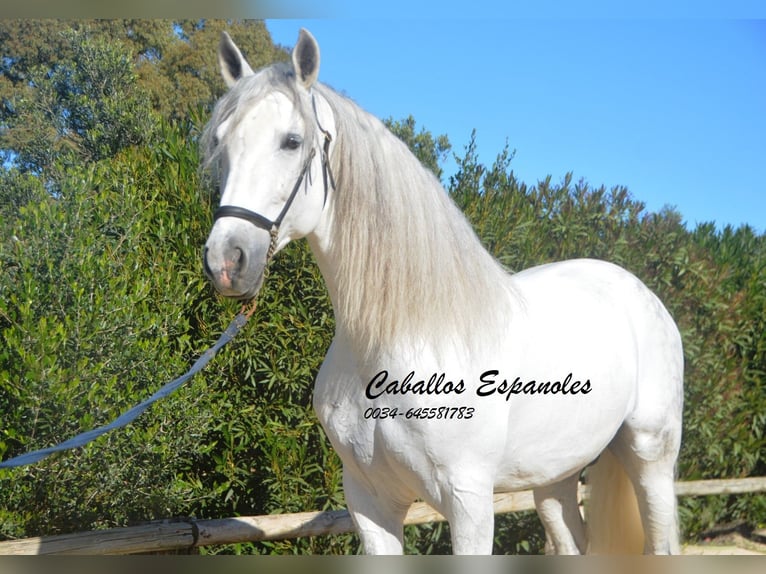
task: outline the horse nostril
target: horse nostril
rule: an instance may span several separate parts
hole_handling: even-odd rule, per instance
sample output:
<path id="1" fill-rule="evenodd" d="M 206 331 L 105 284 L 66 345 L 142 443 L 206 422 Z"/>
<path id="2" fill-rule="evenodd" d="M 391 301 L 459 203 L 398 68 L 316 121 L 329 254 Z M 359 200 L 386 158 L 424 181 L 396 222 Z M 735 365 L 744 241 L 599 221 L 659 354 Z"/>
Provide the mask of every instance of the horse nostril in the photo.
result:
<path id="1" fill-rule="evenodd" d="M 206 246 L 203 252 L 203 272 L 208 278 L 212 278 L 213 274 L 208 262 L 208 249 Z"/>
<path id="2" fill-rule="evenodd" d="M 236 247 L 233 251 L 232 263 L 234 264 L 235 268 L 241 268 L 242 264 L 244 263 L 243 258 L 244 253 L 241 248 Z"/>
<path id="3" fill-rule="evenodd" d="M 243 274 L 246 270 L 248 256 L 245 248 L 234 245 L 227 245 L 222 247 L 214 245 L 210 247 L 206 245 L 203 250 L 202 257 L 202 265 L 204 273 L 219 291 L 226 293 L 230 292 L 243 281 Z"/>

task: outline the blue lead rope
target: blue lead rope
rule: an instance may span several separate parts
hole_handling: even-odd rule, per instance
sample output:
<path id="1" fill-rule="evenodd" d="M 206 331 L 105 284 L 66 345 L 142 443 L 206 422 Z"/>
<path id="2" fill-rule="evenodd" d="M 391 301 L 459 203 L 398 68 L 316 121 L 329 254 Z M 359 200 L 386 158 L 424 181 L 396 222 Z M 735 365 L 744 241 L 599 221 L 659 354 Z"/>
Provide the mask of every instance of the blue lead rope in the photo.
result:
<path id="1" fill-rule="evenodd" d="M 106 425 L 80 434 L 57 445 L 24 454 L 0 463 L 0 468 L 12 468 L 32 464 L 39 461 L 53 453 L 84 446 L 109 431 L 126 426 L 133 421 L 155 402 L 171 394 L 203 368 L 217 353 L 221 348 L 231 341 L 246 323 L 248 318 L 248 314 L 240 313 L 234 319 L 213 346 L 200 356 L 187 373 L 166 384 L 147 399 L 121 415 L 112 422 Z"/>

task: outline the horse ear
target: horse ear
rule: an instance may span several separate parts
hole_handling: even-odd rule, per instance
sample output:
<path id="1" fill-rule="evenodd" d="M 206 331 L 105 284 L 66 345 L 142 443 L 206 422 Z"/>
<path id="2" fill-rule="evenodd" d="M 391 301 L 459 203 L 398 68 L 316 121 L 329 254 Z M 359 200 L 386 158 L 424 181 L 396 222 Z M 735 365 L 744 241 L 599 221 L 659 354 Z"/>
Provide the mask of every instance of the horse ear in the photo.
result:
<path id="1" fill-rule="evenodd" d="M 316 81 L 318 76 L 320 59 L 319 46 L 312 34 L 305 29 L 301 29 L 299 35 L 298 41 L 293 50 L 292 55 L 292 59 L 294 70 L 300 84 L 306 89 L 310 89 Z"/>
<path id="2" fill-rule="evenodd" d="M 232 87 L 240 78 L 251 75 L 254 73 L 240 51 L 227 32 L 223 31 L 220 39 L 218 51 L 218 57 L 222 75 L 225 82 L 228 87 Z"/>

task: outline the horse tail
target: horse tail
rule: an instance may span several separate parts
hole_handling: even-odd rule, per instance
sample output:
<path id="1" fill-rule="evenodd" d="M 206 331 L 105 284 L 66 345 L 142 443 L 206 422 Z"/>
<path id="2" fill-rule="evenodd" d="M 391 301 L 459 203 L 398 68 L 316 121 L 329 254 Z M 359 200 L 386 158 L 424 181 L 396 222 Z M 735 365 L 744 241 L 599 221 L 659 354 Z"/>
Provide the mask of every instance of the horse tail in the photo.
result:
<path id="1" fill-rule="evenodd" d="M 589 554 L 642 554 L 644 543 L 644 536 L 638 504 L 633 485 L 621 464 L 607 448 L 602 453 L 595 465 L 588 470 L 588 482 L 590 486 L 590 494 L 586 509 Z"/>

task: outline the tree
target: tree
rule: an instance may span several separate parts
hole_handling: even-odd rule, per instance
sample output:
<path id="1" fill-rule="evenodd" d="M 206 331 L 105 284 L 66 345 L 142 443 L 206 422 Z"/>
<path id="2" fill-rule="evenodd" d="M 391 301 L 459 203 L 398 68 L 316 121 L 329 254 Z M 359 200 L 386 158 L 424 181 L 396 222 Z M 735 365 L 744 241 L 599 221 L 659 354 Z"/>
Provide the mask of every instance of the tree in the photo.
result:
<path id="1" fill-rule="evenodd" d="M 0 50 L 7 55 L 0 63 L 0 157 L 5 164 L 36 173 L 47 170 L 58 156 L 68 156 L 71 161 L 92 161 L 112 155 L 126 146 L 141 145 L 150 141 L 158 117 L 185 122 L 190 113 L 199 109 L 208 110 L 224 91 L 215 53 L 221 30 L 226 29 L 234 36 L 255 67 L 288 57 L 286 51 L 273 45 L 263 22 L 204 20 L 194 21 L 142 20 L 51 21 L 10 20 L 0 22 Z"/>
<path id="2" fill-rule="evenodd" d="M 161 57 L 154 63 L 147 59 L 138 69 L 152 95 L 154 106 L 167 118 L 183 120 L 189 112 L 199 106 L 209 110 L 226 89 L 221 79 L 217 50 L 221 32 L 225 30 L 230 34 L 254 69 L 279 61 L 288 60 L 289 52 L 274 45 L 263 21 L 184 20 L 174 23 L 176 40 L 170 43 Z"/>
<path id="3" fill-rule="evenodd" d="M 156 122 L 147 94 L 137 85 L 131 55 L 120 42 L 107 42 L 102 39 L 92 39 L 82 32 L 66 31 L 61 34 L 72 57 L 60 60 L 51 67 L 36 64 L 23 74 L 26 81 L 17 83 L 15 93 L 4 101 L 3 128 L 1 142 L 5 162 L 15 165 L 23 172 L 48 175 L 56 162 L 63 166 L 94 161 L 113 156 L 122 149 L 151 141 Z"/>

